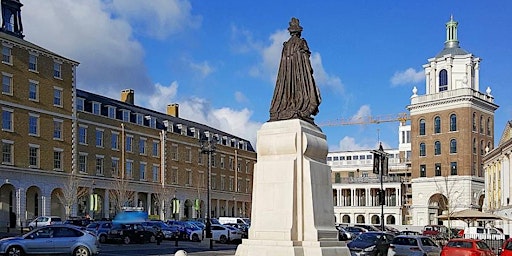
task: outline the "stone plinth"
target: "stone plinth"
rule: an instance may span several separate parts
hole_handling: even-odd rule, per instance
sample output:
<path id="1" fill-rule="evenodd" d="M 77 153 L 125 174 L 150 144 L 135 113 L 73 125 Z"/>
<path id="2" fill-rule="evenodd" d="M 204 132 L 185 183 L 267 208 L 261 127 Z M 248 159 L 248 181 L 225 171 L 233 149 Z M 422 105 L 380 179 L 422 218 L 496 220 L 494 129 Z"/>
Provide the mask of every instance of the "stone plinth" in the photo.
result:
<path id="1" fill-rule="evenodd" d="M 257 139 L 258 160 L 254 170 L 251 227 L 249 231 L 249 239 L 244 239 L 235 252 L 237 256 L 289 255 L 304 256 L 321 256 L 350 255 L 345 243 L 338 241 L 338 234 L 334 224 L 334 211 L 330 167 L 325 164 L 328 151 L 326 137 L 319 128 L 307 122 L 296 119 L 265 123 L 258 132 Z"/>

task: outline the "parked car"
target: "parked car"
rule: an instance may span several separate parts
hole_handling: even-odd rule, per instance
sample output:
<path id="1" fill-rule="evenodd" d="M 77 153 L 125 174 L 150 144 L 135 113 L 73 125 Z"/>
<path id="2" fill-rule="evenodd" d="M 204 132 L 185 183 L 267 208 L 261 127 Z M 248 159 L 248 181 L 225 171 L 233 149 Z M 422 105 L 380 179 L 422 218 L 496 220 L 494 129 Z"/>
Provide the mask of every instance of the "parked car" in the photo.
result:
<path id="1" fill-rule="evenodd" d="M 447 239 L 449 236 L 449 232 L 447 227 L 442 225 L 427 225 L 423 227 L 422 235 L 433 237 L 431 238 L 435 239 Z"/>
<path id="2" fill-rule="evenodd" d="M 73 225 L 80 227 L 85 227 L 91 223 L 92 221 L 88 218 L 77 217 L 73 217 L 71 218 L 70 218 L 65 221 L 64 220 L 64 224 L 68 224 Z"/>
<path id="3" fill-rule="evenodd" d="M 501 256 L 512 256 L 512 238 L 507 238 L 509 239 L 505 240 L 502 246 L 502 251 L 500 255 Z"/>
<path id="4" fill-rule="evenodd" d="M 230 229 L 220 224 L 213 224 L 211 225 L 212 235 L 212 239 L 217 242 L 223 243 L 224 244 L 229 242 L 230 240 Z"/>
<path id="5" fill-rule="evenodd" d="M 346 241 L 352 239 L 352 234 L 345 229 L 344 227 L 340 226 L 336 226 L 336 228 L 338 231 L 338 240 L 341 241 Z"/>
<path id="6" fill-rule="evenodd" d="M 47 254 L 64 254 L 76 256 L 84 256 L 95 255 L 99 253 L 99 244 L 96 237 L 87 231 L 69 225 L 61 224 L 56 224 L 54 225 L 37 228 L 21 236 L 6 238 L 0 240 L 0 255 L 6 255 Z"/>
<path id="7" fill-rule="evenodd" d="M 387 256 L 426 256 L 424 255 L 433 256 L 439 256 L 441 252 L 441 248 L 430 238 L 426 236 L 420 235 L 398 235 L 393 238 L 389 247 Z"/>
<path id="8" fill-rule="evenodd" d="M 499 240 L 505 240 L 505 235 L 499 230 L 495 228 L 491 227 L 466 227 L 463 232 L 462 234 L 464 238 L 470 238 L 484 240 L 484 239 Z"/>
<path id="9" fill-rule="evenodd" d="M 156 236 L 154 232 L 146 228 L 140 223 L 130 223 L 124 224 L 118 223 L 114 223 L 112 227 L 108 233 L 108 240 L 113 241 L 120 241 L 125 244 L 129 244 L 133 242 L 141 243 L 152 242 L 156 242 Z"/>
<path id="10" fill-rule="evenodd" d="M 373 225 L 360 224 L 356 224 L 353 226 L 357 227 L 361 227 L 367 230 L 368 231 L 381 231 L 380 228 L 381 227 L 377 227 Z"/>
<path id="11" fill-rule="evenodd" d="M 157 230 L 161 230 L 164 236 L 164 239 L 176 239 L 179 235 L 179 231 L 177 226 L 170 226 L 165 223 L 162 221 L 145 221 L 147 222 L 142 222 L 142 225 L 146 228 L 152 230 L 156 237 Z"/>
<path id="12" fill-rule="evenodd" d="M 491 256 L 497 256 L 491 249 L 484 241 L 477 239 L 472 239 L 456 238 L 448 241 L 448 242 L 443 248 L 441 252 L 441 256 L 467 255 Z"/>
<path id="13" fill-rule="evenodd" d="M 248 234 L 249 226 L 244 224 L 231 223 L 227 223 L 223 225 L 225 225 L 232 226 L 239 229 L 242 233 L 242 238 L 248 238 Z"/>
<path id="14" fill-rule="evenodd" d="M 387 255 L 390 244 L 394 237 L 393 233 L 378 231 L 368 231 L 363 233 L 356 237 L 350 242 L 347 245 L 352 255 L 365 256 L 374 256 Z"/>
<path id="15" fill-rule="evenodd" d="M 244 224 L 250 226 L 250 220 L 249 218 L 235 217 L 219 217 L 218 220 L 220 224 L 235 223 L 240 224 Z"/>
<path id="16" fill-rule="evenodd" d="M 229 229 L 229 241 L 234 243 L 238 243 L 241 242 L 243 233 L 241 230 L 235 227 L 226 225 L 222 225 L 225 227 L 228 229 Z"/>
<path id="17" fill-rule="evenodd" d="M 401 231 L 397 234 L 400 235 L 421 235 L 420 232 L 416 231 L 406 230 L 402 230 L 404 231 Z"/>
<path id="18" fill-rule="evenodd" d="M 352 238 L 354 238 L 363 233 L 368 231 L 367 229 L 360 227 L 352 226 L 348 226 L 344 229 L 347 231 L 351 234 Z"/>
<path id="19" fill-rule="evenodd" d="M 61 224 L 63 223 L 61 218 L 57 216 L 40 216 L 32 220 L 28 225 L 29 229 L 31 230 L 37 227 L 41 227 L 51 225 L 57 224 Z"/>
<path id="20" fill-rule="evenodd" d="M 110 221 L 100 221 L 96 222 L 93 222 L 89 224 L 86 228 L 86 230 L 91 232 L 95 234 L 97 237 L 100 243 L 104 243 L 108 242 L 108 233 L 109 231 L 112 227 L 112 222 Z"/>

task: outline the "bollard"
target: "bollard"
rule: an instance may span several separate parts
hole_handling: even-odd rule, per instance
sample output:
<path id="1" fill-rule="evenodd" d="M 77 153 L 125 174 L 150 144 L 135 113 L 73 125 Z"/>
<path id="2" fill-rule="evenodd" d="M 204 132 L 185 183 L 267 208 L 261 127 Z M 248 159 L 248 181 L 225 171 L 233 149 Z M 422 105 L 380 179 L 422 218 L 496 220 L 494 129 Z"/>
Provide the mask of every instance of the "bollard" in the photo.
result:
<path id="1" fill-rule="evenodd" d="M 175 245 L 177 248 L 178 244 L 178 239 L 179 241 L 178 237 L 180 236 L 176 235 L 175 238 Z"/>
<path id="2" fill-rule="evenodd" d="M 209 243 L 209 249 L 213 249 L 213 238 L 210 238 Z"/>
<path id="3" fill-rule="evenodd" d="M 8 221 L 6 226 L 7 228 L 7 233 L 10 233 L 10 224 Z"/>
<path id="4" fill-rule="evenodd" d="M 178 256 L 187 256 L 188 255 L 186 251 L 182 250 L 179 250 L 173 255 Z"/>

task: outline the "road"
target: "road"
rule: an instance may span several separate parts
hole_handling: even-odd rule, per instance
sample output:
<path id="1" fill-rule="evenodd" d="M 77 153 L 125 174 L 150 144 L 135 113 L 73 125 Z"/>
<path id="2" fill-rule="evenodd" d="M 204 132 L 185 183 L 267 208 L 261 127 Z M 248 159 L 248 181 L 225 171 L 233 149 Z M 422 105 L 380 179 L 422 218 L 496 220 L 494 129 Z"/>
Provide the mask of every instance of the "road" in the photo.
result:
<path id="1" fill-rule="evenodd" d="M 198 242 L 179 241 L 177 247 L 174 241 L 163 241 L 161 245 L 156 245 L 156 243 L 142 244 L 132 244 L 128 245 L 120 244 L 113 244 L 109 243 L 105 244 L 101 244 L 100 251 L 101 256 L 154 256 L 167 256 L 174 255 L 175 252 L 179 250 L 185 250 L 189 256 L 203 256 L 226 255 L 235 255 L 237 244 L 223 244 L 213 243 L 213 250 L 210 250 L 208 244 L 196 243 Z"/>

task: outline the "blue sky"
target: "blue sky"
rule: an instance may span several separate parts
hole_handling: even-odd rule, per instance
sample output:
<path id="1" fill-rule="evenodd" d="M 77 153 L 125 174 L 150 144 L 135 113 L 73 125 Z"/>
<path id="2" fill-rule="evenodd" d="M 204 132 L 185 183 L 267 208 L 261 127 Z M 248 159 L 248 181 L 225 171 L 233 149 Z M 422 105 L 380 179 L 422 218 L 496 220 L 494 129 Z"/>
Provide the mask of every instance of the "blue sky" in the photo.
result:
<path id="1" fill-rule="evenodd" d="M 480 83 L 482 93 L 489 86 L 499 107 L 495 114 L 495 133 L 498 140 L 508 120 L 512 119 L 512 1 L 382 1 L 378 0 L 356 1 L 251 1 L 229 0 L 212 1 L 196 0 L 54 0 L 50 1 L 23 0 L 22 15 L 25 39 L 81 63 L 78 68 L 78 88 L 119 99 L 121 89 L 134 88 L 136 104 L 164 112 L 166 104 L 179 103 L 182 118 L 204 123 L 250 140 L 256 146 L 256 131 L 269 119 L 269 108 L 274 88 L 282 44 L 290 37 L 286 29 L 291 17 L 298 17 L 304 30 L 302 35 L 307 41 L 312 52 L 311 58 L 316 82 L 320 89 L 322 98 L 319 114 L 314 119 L 319 124 L 340 119 L 349 119 L 360 116 L 375 116 L 394 115 L 405 112 L 414 86 L 418 88 L 418 94 L 425 94 L 425 83 L 422 65 L 442 50 L 445 39 L 445 24 L 452 14 L 459 23 L 458 36 L 461 47 L 481 58 Z M 322 126 L 331 151 L 342 150 L 376 149 L 379 139 L 388 147 L 398 147 L 398 122 L 376 125 Z"/>

